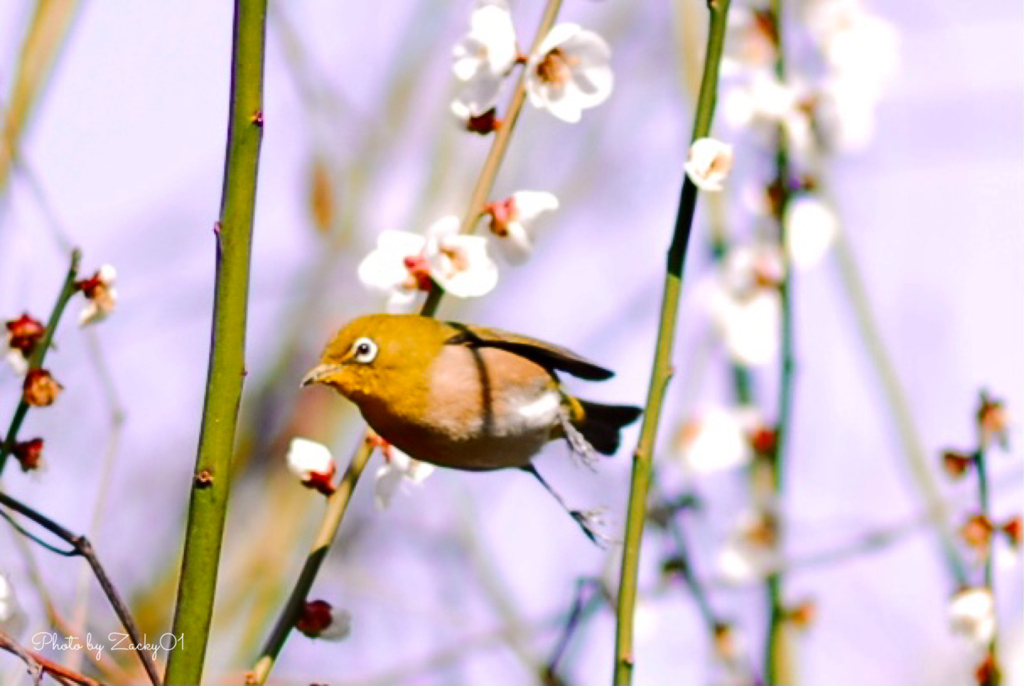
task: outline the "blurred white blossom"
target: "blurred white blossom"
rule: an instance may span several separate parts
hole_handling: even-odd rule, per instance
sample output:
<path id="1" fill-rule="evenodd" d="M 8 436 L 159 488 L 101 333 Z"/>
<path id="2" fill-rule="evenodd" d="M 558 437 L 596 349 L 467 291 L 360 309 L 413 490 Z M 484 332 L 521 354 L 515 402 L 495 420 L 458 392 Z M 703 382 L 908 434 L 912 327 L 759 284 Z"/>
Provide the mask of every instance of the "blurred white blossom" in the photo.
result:
<path id="1" fill-rule="evenodd" d="M 775 23 L 767 10 L 755 10 L 740 6 L 732 6 L 729 13 L 725 47 L 719 71 L 723 77 L 741 75 L 748 71 L 773 68 L 776 55 Z"/>
<path id="2" fill-rule="evenodd" d="M 780 250 L 774 244 L 757 244 L 736 246 L 730 250 L 718 272 L 704 292 L 705 306 L 714 326 L 732 359 L 739 364 L 754 367 L 770 363 L 775 359 L 781 342 L 781 298 L 777 287 L 786 272 Z"/>
<path id="3" fill-rule="evenodd" d="M 727 583 L 739 585 L 758 581 L 772 571 L 779 563 L 775 528 L 764 513 L 748 511 L 739 515 L 723 546 L 716 555 L 716 569 Z"/>
<path id="4" fill-rule="evenodd" d="M 358 275 L 361 282 L 369 288 L 389 294 L 389 309 L 398 310 L 411 304 L 418 291 L 430 291 L 431 279 L 449 293 L 458 297 L 477 297 L 485 294 L 495 287 L 498 277 L 497 267 L 487 253 L 487 238 L 459 234 L 460 220 L 452 214 L 439 220 L 428 229 L 426 236 L 401 231 L 385 230 L 379 235 L 377 247 L 359 264 Z"/>
<path id="5" fill-rule="evenodd" d="M 684 463 L 696 473 L 707 473 L 735 468 L 747 464 L 753 457 L 750 435 L 761 423 L 757 410 L 752 407 L 729 408 L 713 405 L 703 408 L 693 417 L 685 422 L 679 436 L 679 445 Z"/>
<path id="6" fill-rule="evenodd" d="M 732 146 L 712 138 L 705 137 L 697 139 L 691 144 L 684 168 L 687 175 L 696 186 L 705 191 L 721 191 L 731 169 L 733 158 Z"/>
<path id="7" fill-rule="evenodd" d="M 554 26 L 527 64 L 526 88 L 532 105 L 549 111 L 553 116 L 570 123 L 579 122 L 583 110 L 599 105 L 609 97 L 613 88 L 613 75 L 610 65 L 610 47 L 599 35 L 570 22 Z"/>
<path id="8" fill-rule="evenodd" d="M 822 259 L 837 238 L 839 231 L 839 222 L 834 210 L 824 201 L 814 194 L 805 193 L 792 196 L 786 204 L 782 220 L 785 228 L 786 246 L 788 255 L 794 266 L 804 269 L 817 265 Z"/>
<path id="9" fill-rule="evenodd" d="M 502 81 L 515 62 L 518 52 L 512 19 L 507 3 L 502 0 L 480 0 L 471 16 L 471 30 L 453 47 L 453 70 L 456 77 L 463 85 L 452 109 L 457 114 L 456 107 L 466 110 L 471 117 L 482 114 L 495 103 Z"/>
<path id="10" fill-rule="evenodd" d="M 782 83 L 771 71 L 759 70 L 745 76 L 743 80 L 725 89 L 722 98 L 722 117 L 728 125 L 736 129 L 751 127 L 771 128 L 782 127 L 789 145 L 799 151 L 807 150 L 813 143 L 813 132 L 808 105 L 812 97 L 804 83 L 798 80 Z"/>
<path id="11" fill-rule="evenodd" d="M 19 603 L 13 586 L 5 573 L 0 572 L 0 630 L 14 637 L 18 637 L 24 630 L 27 619 Z"/>
<path id="12" fill-rule="evenodd" d="M 434 466 L 428 463 L 418 461 L 390 445 L 386 445 L 383 449 L 385 457 L 385 464 L 380 467 L 375 475 L 374 494 L 374 501 L 377 508 L 382 511 L 388 507 L 395 494 L 403 484 L 420 485 L 434 470 Z"/>
<path id="13" fill-rule="evenodd" d="M 994 598 L 990 590 L 982 587 L 970 587 L 958 591 L 952 598 L 948 608 L 951 625 L 954 631 L 967 637 L 978 644 L 985 644 L 994 636 L 996 625 Z"/>
<path id="14" fill-rule="evenodd" d="M 498 237 L 497 246 L 502 255 L 511 263 L 521 263 L 530 256 L 532 249 L 531 234 L 530 230 L 533 223 L 540 215 L 558 209 L 559 203 L 558 198 L 549 192 L 524 190 L 514 193 L 507 199 L 491 204 L 488 208 L 491 220 L 490 229 L 493 234 Z"/>

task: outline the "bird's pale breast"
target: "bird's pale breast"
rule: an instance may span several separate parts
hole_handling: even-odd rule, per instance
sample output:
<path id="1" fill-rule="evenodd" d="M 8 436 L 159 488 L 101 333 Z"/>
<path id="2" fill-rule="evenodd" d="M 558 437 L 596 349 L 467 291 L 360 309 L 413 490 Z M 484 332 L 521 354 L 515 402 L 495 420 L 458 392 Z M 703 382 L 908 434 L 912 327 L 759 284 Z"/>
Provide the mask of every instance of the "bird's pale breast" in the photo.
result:
<path id="1" fill-rule="evenodd" d="M 386 439 L 415 458 L 448 467 L 483 470 L 525 465 L 552 436 L 552 429 L 559 424 L 559 413 L 564 412 L 562 395 L 554 379 L 545 369 L 518 355 L 498 349 L 445 346 L 427 371 L 427 400 L 422 418 L 413 425 L 391 426 L 385 431 L 378 429 Z"/>

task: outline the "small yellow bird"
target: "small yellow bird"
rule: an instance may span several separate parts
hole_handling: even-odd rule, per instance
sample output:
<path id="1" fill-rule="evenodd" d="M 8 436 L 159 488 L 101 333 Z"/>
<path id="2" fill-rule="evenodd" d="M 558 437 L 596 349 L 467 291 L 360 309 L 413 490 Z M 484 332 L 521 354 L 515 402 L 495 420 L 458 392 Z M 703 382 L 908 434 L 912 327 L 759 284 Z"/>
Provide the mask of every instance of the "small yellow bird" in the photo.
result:
<path id="1" fill-rule="evenodd" d="M 501 330 L 441 321 L 423 316 L 375 314 L 357 318 L 342 328 L 326 346 L 319 364 L 304 377 L 302 386 L 318 383 L 330 386 L 357 405 L 367 422 L 382 438 L 415 459 L 450 468 L 475 471 L 514 467 L 530 472 L 557 498 L 593 541 L 597 539 L 586 514 L 569 509 L 531 464 L 532 457 L 550 440 L 566 439 L 573 453 L 589 463 L 594 451 L 611 456 L 620 444 L 620 429 L 636 420 L 642 412 L 639 407 L 608 405 L 576 399 L 562 387 L 555 372 L 562 371 L 586 380 L 605 380 L 614 374 L 559 346 Z"/>

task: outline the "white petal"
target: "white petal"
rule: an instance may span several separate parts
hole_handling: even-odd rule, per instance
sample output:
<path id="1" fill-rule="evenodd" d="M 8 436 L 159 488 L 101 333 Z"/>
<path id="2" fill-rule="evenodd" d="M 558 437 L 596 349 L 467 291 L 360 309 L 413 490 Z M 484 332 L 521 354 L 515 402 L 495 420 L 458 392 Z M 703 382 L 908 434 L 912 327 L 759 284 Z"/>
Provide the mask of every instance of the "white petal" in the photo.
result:
<path id="1" fill-rule="evenodd" d="M 327 628 L 317 635 L 317 639 L 332 641 L 338 641 L 347 637 L 351 632 L 352 617 L 348 611 L 343 609 L 332 608 L 331 613 L 331 621 Z"/>
<path id="2" fill-rule="evenodd" d="M 411 458 L 408 458 L 408 462 L 405 471 L 405 478 L 412 483 L 417 485 L 421 484 L 432 474 L 435 469 L 434 465 Z"/>
<path id="3" fill-rule="evenodd" d="M 532 244 L 528 233 L 520 222 L 511 222 L 507 228 L 507 235 L 496 238 L 497 249 L 506 260 L 512 264 L 521 264 L 527 260 L 532 253 Z"/>
<path id="4" fill-rule="evenodd" d="M 737 362 L 749 366 L 763 366 L 773 361 L 779 349 L 781 333 L 781 302 L 778 292 L 771 290 L 762 289 L 750 296 L 732 299 L 720 305 L 717 323 L 730 356 Z"/>
<path id="5" fill-rule="evenodd" d="M 492 75 L 504 74 L 514 64 L 517 54 L 515 31 L 507 3 L 490 1 L 482 4 L 471 16 L 471 34 L 486 45 L 488 66 Z"/>
<path id="6" fill-rule="evenodd" d="M 374 502 L 377 509 L 382 511 L 388 507 L 402 482 L 403 475 L 401 471 L 388 464 L 385 464 L 379 468 L 375 476 L 374 491 Z"/>
<path id="7" fill-rule="evenodd" d="M 79 314 L 79 326 L 82 327 L 102 321 L 107 316 L 107 312 L 104 311 L 94 299 L 89 299 L 82 309 Z"/>
<path id="8" fill-rule="evenodd" d="M 10 349 L 5 353 L 4 358 L 9 367 L 13 370 L 16 375 L 21 376 L 26 376 L 29 366 L 28 361 L 20 350 L 16 349 Z"/>
<path id="9" fill-rule="evenodd" d="M 457 95 L 452 105 L 452 111 L 464 121 L 468 120 L 470 116 L 479 116 L 495 106 L 502 82 L 500 78 L 485 76 L 481 76 L 466 83 Z M 459 111 L 466 111 L 465 115 L 459 115 Z"/>
<path id="10" fill-rule="evenodd" d="M 734 468 L 748 463 L 753 456 L 747 433 L 747 422 L 740 413 L 721 407 L 713 406 L 707 408 L 684 429 L 683 442 L 683 457 L 687 465 L 697 473 L 707 473 Z"/>
<path id="11" fill-rule="evenodd" d="M 436 249 L 438 240 L 447 237 L 458 235 L 461 227 L 461 222 L 458 216 L 454 215 L 447 215 L 435 221 L 428 229 L 426 233 L 427 251 L 429 252 Z"/>
<path id="12" fill-rule="evenodd" d="M 951 600 L 949 607 L 949 614 L 952 628 L 956 631 L 965 635 L 980 644 L 988 643 L 994 635 L 995 629 L 995 605 L 993 595 L 989 589 L 981 587 L 975 587 L 962 590 L 955 594 Z"/>
<path id="13" fill-rule="evenodd" d="M 0 630 L 16 638 L 24 631 L 27 619 L 16 596 L 14 588 L 6 574 L 0 573 Z"/>
<path id="14" fill-rule="evenodd" d="M 370 288 L 387 292 L 399 287 L 406 282 L 409 275 L 404 263 L 406 257 L 418 255 L 423 249 L 426 242 L 425 238 L 419 235 L 400 231 L 385 230 L 379 235 L 377 248 L 366 256 L 360 264 L 357 272 L 360 282 Z"/>
<path id="15" fill-rule="evenodd" d="M 115 282 L 117 274 L 115 267 L 109 264 L 103 264 L 99 270 L 99 276 L 100 280 L 109 286 Z"/>
<path id="16" fill-rule="evenodd" d="M 549 192 L 524 190 L 512 194 L 517 215 L 520 222 L 528 224 L 542 213 L 555 210 L 559 207 L 559 202 L 556 196 Z"/>
<path id="17" fill-rule="evenodd" d="M 313 440 L 296 437 L 291 440 L 286 458 L 288 467 L 292 472 L 302 480 L 306 480 L 313 474 L 330 474 L 334 469 L 334 463 L 331 451 L 324 445 Z"/>
<path id="18" fill-rule="evenodd" d="M 838 220 L 832 209 L 824 202 L 812 195 L 800 195 L 787 202 L 783 220 L 785 226 L 787 251 L 793 263 L 799 268 L 807 268 L 819 264 L 838 234 Z"/>
<path id="19" fill-rule="evenodd" d="M 479 236 L 454 236 L 440 241 L 438 250 L 428 255 L 432 276 L 445 291 L 457 297 L 479 297 L 491 291 L 496 286 L 498 278 L 497 267 L 487 252 L 487 239 Z M 454 261 L 451 256 L 452 251 L 458 256 Z"/>
<path id="20" fill-rule="evenodd" d="M 486 46 L 482 42 L 472 35 L 467 35 L 458 41 L 453 48 L 453 71 L 457 79 L 461 81 L 469 81 L 478 75 L 485 65 Z"/>
<path id="21" fill-rule="evenodd" d="M 582 30 L 580 26 L 574 23 L 564 22 L 553 27 L 542 42 L 538 47 L 537 54 L 541 56 L 545 55 L 552 50 L 575 36 Z"/>

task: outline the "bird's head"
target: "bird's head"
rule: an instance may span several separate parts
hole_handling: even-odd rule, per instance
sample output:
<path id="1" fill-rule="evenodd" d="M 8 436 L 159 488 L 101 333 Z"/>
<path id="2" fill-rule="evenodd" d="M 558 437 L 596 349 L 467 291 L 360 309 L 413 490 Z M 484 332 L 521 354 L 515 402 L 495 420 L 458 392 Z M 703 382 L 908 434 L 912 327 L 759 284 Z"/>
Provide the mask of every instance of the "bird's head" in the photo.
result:
<path id="1" fill-rule="evenodd" d="M 302 381 L 302 385 L 323 384 L 334 388 L 343 395 L 358 404 L 369 399 L 385 401 L 426 392 L 425 387 L 427 370 L 444 343 L 446 335 L 441 324 L 435 320 L 414 315 L 396 315 L 374 314 L 354 319 L 337 332 L 325 348 L 318 365 L 309 371 Z"/>

